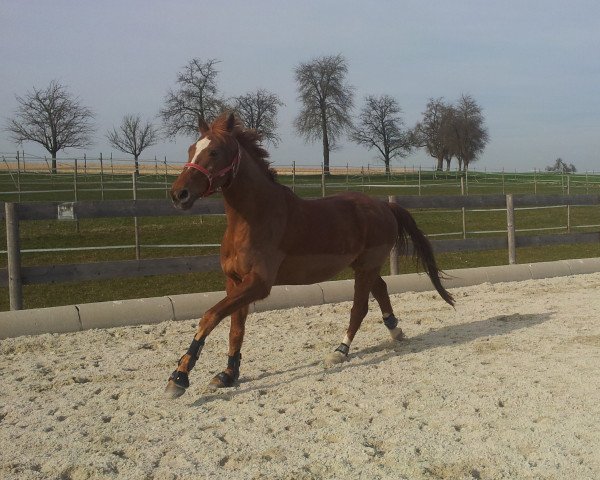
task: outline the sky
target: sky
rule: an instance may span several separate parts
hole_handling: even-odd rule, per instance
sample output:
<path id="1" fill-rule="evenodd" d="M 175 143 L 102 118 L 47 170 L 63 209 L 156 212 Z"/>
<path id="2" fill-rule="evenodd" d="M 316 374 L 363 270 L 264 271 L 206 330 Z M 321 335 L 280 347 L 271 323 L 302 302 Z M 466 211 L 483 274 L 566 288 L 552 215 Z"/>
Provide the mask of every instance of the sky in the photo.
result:
<path id="1" fill-rule="evenodd" d="M 175 88 L 176 74 L 193 58 L 220 60 L 218 82 L 221 94 L 228 97 L 263 88 L 279 95 L 285 105 L 278 114 L 281 143 L 277 148 L 269 147 L 274 165 L 318 165 L 323 161 L 320 143 L 306 143 L 293 129 L 293 120 L 300 110 L 293 68 L 318 56 L 343 54 L 349 66 L 347 82 L 355 87 L 355 116 L 360 111 L 366 95 L 391 95 L 399 102 L 407 128 L 419 121 L 429 98 L 443 97 L 453 103 L 464 93 L 473 96 L 483 110 L 490 140 L 474 169 L 492 171 L 527 171 L 544 168 L 559 157 L 583 171 L 600 170 L 600 1 L 505 1 L 463 0 L 443 1 L 257 0 L 252 1 L 62 0 L 0 0 L 0 152 L 13 154 L 20 147 L 28 153 L 44 155 L 45 151 L 31 142 L 18 147 L 3 130 L 17 106 L 15 95 L 24 95 L 34 87 L 43 88 L 56 79 L 95 112 L 95 143 L 85 151 L 90 156 L 104 155 L 125 156 L 111 148 L 104 135 L 127 114 L 138 114 L 160 125 L 157 115 L 168 89 Z M 331 166 L 377 164 L 376 153 L 343 139 L 331 156 Z M 164 140 L 144 152 L 143 158 L 166 157 L 171 164 L 184 163 L 191 137 L 178 137 L 174 141 Z M 422 149 L 392 164 L 431 168 L 434 162 Z M 85 152 L 71 148 L 61 155 L 78 156 Z"/>

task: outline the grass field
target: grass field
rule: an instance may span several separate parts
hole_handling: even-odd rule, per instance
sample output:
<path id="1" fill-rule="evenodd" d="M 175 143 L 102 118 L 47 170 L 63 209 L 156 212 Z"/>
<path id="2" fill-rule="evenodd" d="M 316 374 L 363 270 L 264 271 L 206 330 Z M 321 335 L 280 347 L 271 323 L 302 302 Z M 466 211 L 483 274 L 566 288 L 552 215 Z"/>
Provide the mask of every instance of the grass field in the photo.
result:
<path id="1" fill-rule="evenodd" d="M 224 280 L 220 272 L 111 280 L 69 284 L 24 286 L 24 304 L 26 308 L 215 290 L 222 290 Z M 129 246 L 134 244 L 133 219 L 105 219 L 79 220 L 77 229 L 75 222 L 55 221 L 21 221 L 21 248 L 25 250 L 84 247 Z M 409 171 L 388 176 L 372 172 L 367 175 L 347 174 L 343 172 L 326 178 L 326 194 L 355 190 L 378 196 L 410 194 L 436 195 L 457 195 L 461 193 L 460 179 L 456 172 L 446 173 L 420 172 Z M 466 183 L 468 194 L 534 193 L 542 194 L 599 193 L 600 177 L 595 175 L 517 174 L 470 173 Z M 197 217 L 139 218 L 142 245 L 187 244 L 219 244 L 225 227 L 225 219 L 222 215 Z M 73 176 L 28 173 L 20 175 L 21 201 L 74 201 Z M 134 258 L 134 248 L 128 247 L 103 250 L 22 253 L 23 265 L 91 262 Z M 132 198 L 131 175 L 104 175 L 101 192 L 99 175 L 88 175 L 77 178 L 77 200 Z M 420 228 L 436 238 L 458 238 L 462 228 L 461 211 L 438 211 L 413 211 Z M 599 244 L 518 249 L 517 257 L 519 263 L 600 256 Z M 552 229 L 548 233 L 566 232 L 567 208 L 552 208 L 516 211 L 516 229 Z M 439 254 L 440 267 L 447 269 L 503 264 L 507 263 L 507 251 Z M 504 211 L 466 211 L 467 236 L 498 235 L 472 232 L 506 230 L 506 215 Z M 321 174 L 290 176 L 282 173 L 278 181 L 293 187 L 299 195 L 310 197 L 321 196 Z M 600 207 L 572 207 L 570 214 L 573 231 L 597 231 L 600 224 Z M 142 175 L 138 180 L 137 198 L 165 198 L 165 187 L 176 178 L 157 175 Z M 218 253 L 218 247 L 170 248 L 142 247 L 142 258 L 209 254 Z M 15 193 L 15 183 L 5 176 L 0 178 L 0 201 L 18 201 L 19 193 Z M 8 288 L 0 288 L 0 309 L 8 310 Z M 403 272 L 414 271 L 414 266 L 408 259 L 401 268 Z M 342 272 L 339 278 L 349 278 L 352 272 Z M 2 254 L 0 261 L 5 267 L 7 254 Z M 6 250 L 4 234 L 0 249 Z M 594 225 L 586 228 L 575 228 L 582 225 Z M 527 234 L 541 232 L 521 232 Z"/>

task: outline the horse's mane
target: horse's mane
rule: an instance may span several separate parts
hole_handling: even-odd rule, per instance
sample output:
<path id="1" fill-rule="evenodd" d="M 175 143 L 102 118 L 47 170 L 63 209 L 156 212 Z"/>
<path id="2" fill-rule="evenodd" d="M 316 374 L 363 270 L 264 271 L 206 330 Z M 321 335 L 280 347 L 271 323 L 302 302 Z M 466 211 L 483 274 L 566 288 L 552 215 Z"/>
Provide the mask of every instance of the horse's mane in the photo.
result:
<path id="1" fill-rule="evenodd" d="M 256 164 L 272 181 L 276 181 L 276 171 L 271 167 L 271 163 L 268 161 L 269 153 L 261 146 L 262 136 L 260 132 L 254 129 L 246 129 L 239 118 L 235 115 L 235 121 L 233 129 L 231 133 Z M 211 133 L 222 138 L 229 133 L 227 125 L 229 113 L 225 112 L 215 119 L 210 128 Z"/>

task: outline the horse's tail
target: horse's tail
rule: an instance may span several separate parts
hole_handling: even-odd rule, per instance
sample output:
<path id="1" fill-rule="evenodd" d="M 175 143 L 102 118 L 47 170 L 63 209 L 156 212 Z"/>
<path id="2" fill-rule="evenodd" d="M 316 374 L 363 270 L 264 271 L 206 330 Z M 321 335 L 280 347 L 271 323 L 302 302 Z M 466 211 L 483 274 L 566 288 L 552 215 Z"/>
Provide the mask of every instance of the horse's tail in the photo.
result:
<path id="1" fill-rule="evenodd" d="M 397 221 L 398 227 L 398 239 L 397 243 L 399 254 L 406 252 L 408 239 L 409 237 L 413 244 L 413 256 L 423 267 L 440 296 L 450 305 L 454 307 L 454 298 L 442 285 L 440 277 L 440 271 L 436 262 L 431 244 L 425 235 L 418 227 L 413 217 L 407 210 L 395 203 L 388 203 Z"/>

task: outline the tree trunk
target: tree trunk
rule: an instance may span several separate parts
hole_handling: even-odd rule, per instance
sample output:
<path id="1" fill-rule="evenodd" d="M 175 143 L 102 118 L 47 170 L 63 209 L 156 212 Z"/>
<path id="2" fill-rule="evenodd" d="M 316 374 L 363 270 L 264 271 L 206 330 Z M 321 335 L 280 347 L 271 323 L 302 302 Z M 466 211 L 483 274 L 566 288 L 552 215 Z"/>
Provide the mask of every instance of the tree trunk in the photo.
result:
<path id="1" fill-rule="evenodd" d="M 461 171 L 462 171 L 463 167 L 463 162 L 461 158 L 457 158 L 458 164 L 458 170 Z"/>
<path id="2" fill-rule="evenodd" d="M 385 173 L 388 177 L 390 174 L 390 160 L 391 159 L 388 158 L 384 159 L 385 167 Z"/>
<path id="3" fill-rule="evenodd" d="M 325 175 L 329 175 L 330 171 L 329 170 L 329 155 L 330 151 L 327 130 L 327 123 L 325 113 L 323 110 L 321 114 L 322 121 L 323 143 L 323 166 Z"/>
<path id="4" fill-rule="evenodd" d="M 446 170 L 447 172 L 450 171 L 451 157 L 445 159 L 446 161 Z"/>
<path id="5" fill-rule="evenodd" d="M 325 134 L 323 141 L 323 161 L 324 159 L 323 166 L 325 175 L 329 175 L 330 171 L 329 170 L 329 147 L 327 139 Z"/>
<path id="6" fill-rule="evenodd" d="M 443 171 L 443 163 L 444 157 L 441 157 L 437 158 L 437 165 L 436 170 L 439 171 Z"/>
<path id="7" fill-rule="evenodd" d="M 136 177 L 137 176 L 139 176 L 139 168 L 138 155 L 134 156 L 135 170 Z"/>
<path id="8" fill-rule="evenodd" d="M 51 152 L 52 160 L 52 173 L 55 174 L 57 173 L 57 152 Z"/>

